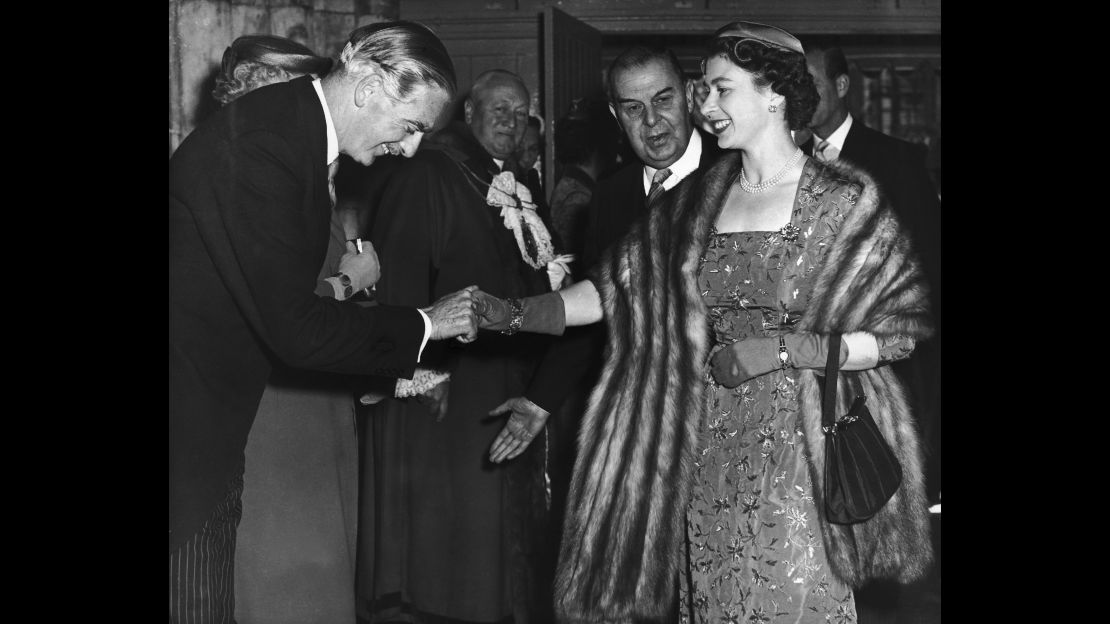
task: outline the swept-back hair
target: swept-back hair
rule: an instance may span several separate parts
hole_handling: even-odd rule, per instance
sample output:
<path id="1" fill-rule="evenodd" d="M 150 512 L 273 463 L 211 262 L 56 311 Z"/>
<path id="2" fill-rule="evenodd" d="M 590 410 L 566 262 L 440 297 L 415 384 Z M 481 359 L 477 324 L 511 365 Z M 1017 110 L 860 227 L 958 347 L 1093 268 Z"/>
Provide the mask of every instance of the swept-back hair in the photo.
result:
<path id="1" fill-rule="evenodd" d="M 432 31 L 422 24 L 404 20 L 365 25 L 354 30 L 339 57 L 337 70 L 356 75 L 362 74 L 372 64 L 380 67 L 385 79 L 385 92 L 394 99 L 406 101 L 410 99 L 415 86 L 419 84 L 435 85 L 443 89 L 452 100 L 458 88 L 454 66 L 444 45 Z"/>

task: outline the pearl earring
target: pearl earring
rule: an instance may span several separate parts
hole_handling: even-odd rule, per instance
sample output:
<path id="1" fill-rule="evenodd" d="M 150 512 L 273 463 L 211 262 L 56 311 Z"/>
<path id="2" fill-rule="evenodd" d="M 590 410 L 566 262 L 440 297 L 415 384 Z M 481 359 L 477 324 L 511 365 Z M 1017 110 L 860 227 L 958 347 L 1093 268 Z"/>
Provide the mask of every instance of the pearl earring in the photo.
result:
<path id="1" fill-rule="evenodd" d="M 770 104 L 768 107 L 768 111 L 772 113 L 778 112 L 777 111 L 778 107 L 774 104 Z"/>

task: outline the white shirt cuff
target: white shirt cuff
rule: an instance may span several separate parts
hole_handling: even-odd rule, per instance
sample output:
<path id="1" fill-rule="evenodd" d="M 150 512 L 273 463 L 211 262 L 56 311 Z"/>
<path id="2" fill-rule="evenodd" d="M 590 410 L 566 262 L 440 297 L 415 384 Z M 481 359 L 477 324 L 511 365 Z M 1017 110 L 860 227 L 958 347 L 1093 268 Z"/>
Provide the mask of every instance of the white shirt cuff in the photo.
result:
<path id="1" fill-rule="evenodd" d="M 848 371 L 855 371 L 873 368 L 877 365 L 879 357 L 878 343 L 875 337 L 869 333 L 861 331 L 843 334 L 843 342 L 848 351 L 848 356 L 841 369 Z"/>
<path id="2" fill-rule="evenodd" d="M 423 318 L 425 327 L 423 338 L 418 354 L 417 362 L 419 363 L 425 348 L 430 338 L 432 327 L 430 317 L 418 307 L 417 310 Z"/>

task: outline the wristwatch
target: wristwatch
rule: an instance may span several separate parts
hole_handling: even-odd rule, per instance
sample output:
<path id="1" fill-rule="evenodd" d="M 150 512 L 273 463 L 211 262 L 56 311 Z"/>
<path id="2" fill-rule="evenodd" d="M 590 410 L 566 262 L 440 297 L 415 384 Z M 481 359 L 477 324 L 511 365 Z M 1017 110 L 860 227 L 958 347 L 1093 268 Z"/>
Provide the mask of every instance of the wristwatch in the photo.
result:
<path id="1" fill-rule="evenodd" d="M 343 289 L 344 299 L 349 299 L 353 293 L 353 289 L 351 279 L 345 273 L 337 272 L 331 277 L 338 278 Z"/>

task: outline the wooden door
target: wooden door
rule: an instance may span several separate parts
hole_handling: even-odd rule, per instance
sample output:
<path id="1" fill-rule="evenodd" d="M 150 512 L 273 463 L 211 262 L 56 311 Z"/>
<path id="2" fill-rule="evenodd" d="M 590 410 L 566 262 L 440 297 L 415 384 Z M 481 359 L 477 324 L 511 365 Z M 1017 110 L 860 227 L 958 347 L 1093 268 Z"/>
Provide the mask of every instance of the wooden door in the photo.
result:
<path id="1" fill-rule="evenodd" d="M 545 129 L 545 143 L 543 172 L 545 192 L 549 200 L 558 174 L 554 156 L 554 135 L 555 121 L 567 114 L 574 98 L 589 97 L 600 97 L 603 92 L 601 77 L 601 35 L 599 31 L 550 5 L 545 8 L 543 18 L 543 57 L 542 61 L 544 100 L 543 114 Z"/>

